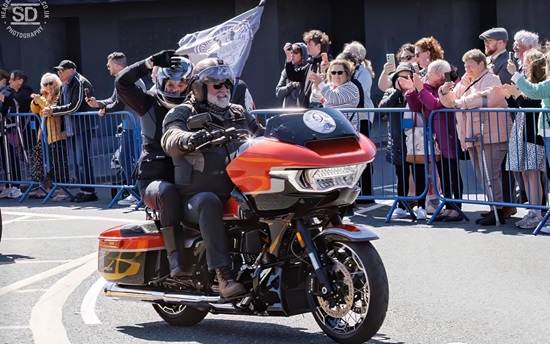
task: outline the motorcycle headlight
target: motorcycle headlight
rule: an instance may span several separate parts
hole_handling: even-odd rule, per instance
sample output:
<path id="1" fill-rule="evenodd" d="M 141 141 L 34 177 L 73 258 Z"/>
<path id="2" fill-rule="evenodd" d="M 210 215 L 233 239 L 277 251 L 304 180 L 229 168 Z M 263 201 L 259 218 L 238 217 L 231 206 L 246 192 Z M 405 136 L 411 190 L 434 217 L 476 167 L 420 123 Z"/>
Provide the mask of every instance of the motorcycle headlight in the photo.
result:
<path id="1" fill-rule="evenodd" d="M 302 183 L 306 188 L 318 191 L 328 191 L 334 189 L 345 187 L 351 187 L 357 184 L 360 177 L 365 167 L 365 164 L 356 164 L 352 165 L 338 166 L 328 168 L 312 169 L 304 170 L 301 179 Z"/>

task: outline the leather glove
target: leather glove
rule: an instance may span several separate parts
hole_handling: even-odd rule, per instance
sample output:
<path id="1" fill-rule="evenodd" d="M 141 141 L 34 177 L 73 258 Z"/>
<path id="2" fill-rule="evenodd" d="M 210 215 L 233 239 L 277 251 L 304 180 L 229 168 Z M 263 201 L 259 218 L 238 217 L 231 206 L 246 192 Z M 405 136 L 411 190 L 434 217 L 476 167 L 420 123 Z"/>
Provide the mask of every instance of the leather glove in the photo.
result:
<path id="1" fill-rule="evenodd" d="M 207 131 L 203 129 L 202 130 L 195 132 L 188 140 L 188 146 L 194 150 L 195 148 L 212 140 L 212 138 L 211 134 Z"/>
<path id="2" fill-rule="evenodd" d="M 167 68 L 172 66 L 172 58 L 175 54 L 175 50 L 169 49 L 167 50 L 163 50 L 152 55 L 150 58 L 153 63 L 154 66 L 157 66 L 163 68 Z"/>

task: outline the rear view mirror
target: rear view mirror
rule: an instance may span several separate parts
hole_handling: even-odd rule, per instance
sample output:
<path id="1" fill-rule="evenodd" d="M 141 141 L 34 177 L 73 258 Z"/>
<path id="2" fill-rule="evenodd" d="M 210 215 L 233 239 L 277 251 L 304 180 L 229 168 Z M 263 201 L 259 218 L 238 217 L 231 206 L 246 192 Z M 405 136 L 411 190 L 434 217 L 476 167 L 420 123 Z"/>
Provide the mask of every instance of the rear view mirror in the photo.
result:
<path id="1" fill-rule="evenodd" d="M 202 113 L 195 115 L 188 118 L 187 122 L 187 126 L 189 130 L 198 130 L 203 129 L 206 127 L 206 123 L 208 123 L 212 121 L 211 115 L 208 113 Z"/>

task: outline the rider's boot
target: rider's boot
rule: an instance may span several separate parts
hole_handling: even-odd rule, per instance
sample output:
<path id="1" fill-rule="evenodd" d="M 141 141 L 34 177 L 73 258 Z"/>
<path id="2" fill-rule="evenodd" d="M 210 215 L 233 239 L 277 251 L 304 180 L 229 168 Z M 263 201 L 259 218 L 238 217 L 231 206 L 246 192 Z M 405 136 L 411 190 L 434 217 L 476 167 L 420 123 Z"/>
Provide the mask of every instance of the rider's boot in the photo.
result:
<path id="1" fill-rule="evenodd" d="M 161 232 L 163 236 L 169 262 L 170 276 L 172 278 L 184 276 L 184 272 L 180 262 L 180 257 L 176 238 L 178 237 L 178 231 L 183 231 L 182 227 L 178 225 L 179 226 L 175 226 L 165 227 L 161 228 Z"/>
<path id="2" fill-rule="evenodd" d="M 230 267 L 226 266 L 227 267 L 222 267 L 216 270 L 217 279 L 219 284 L 219 288 L 220 296 L 224 299 L 230 299 L 246 293 L 244 285 L 236 281 L 235 275 L 233 271 Z"/>

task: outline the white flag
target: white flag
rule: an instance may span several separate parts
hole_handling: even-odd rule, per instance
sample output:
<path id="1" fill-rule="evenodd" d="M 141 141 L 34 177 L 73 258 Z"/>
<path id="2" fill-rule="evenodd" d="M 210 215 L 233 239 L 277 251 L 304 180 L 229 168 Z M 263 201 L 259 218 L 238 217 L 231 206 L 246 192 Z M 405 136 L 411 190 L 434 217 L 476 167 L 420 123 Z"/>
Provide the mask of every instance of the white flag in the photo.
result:
<path id="1" fill-rule="evenodd" d="M 266 0 L 261 0 L 258 6 L 242 14 L 212 28 L 185 35 L 178 43 L 179 47 L 176 52 L 179 55 L 188 55 L 191 61 L 195 64 L 204 58 L 213 57 L 222 59 L 232 67 L 236 76 L 240 77 L 251 48 L 253 37 L 260 25 L 260 21 Z"/>

